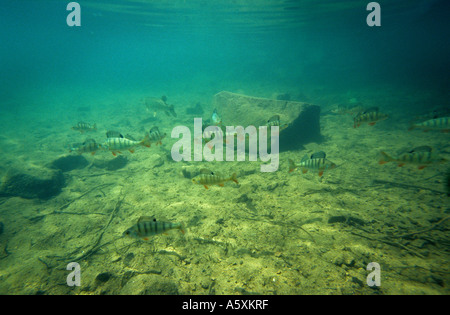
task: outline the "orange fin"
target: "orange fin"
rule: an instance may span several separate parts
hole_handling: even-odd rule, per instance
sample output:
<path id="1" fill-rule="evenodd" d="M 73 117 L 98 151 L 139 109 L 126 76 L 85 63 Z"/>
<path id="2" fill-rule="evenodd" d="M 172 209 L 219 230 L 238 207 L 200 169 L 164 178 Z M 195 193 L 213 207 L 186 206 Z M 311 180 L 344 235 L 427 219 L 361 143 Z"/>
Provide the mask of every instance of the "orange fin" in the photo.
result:
<path id="1" fill-rule="evenodd" d="M 320 171 L 319 173 L 319 177 L 322 177 L 323 173 L 323 171 Z"/>
<path id="2" fill-rule="evenodd" d="M 130 152 L 133 153 L 135 152 L 134 149 L 129 149 Z"/>
<path id="3" fill-rule="evenodd" d="M 208 186 L 204 185 L 205 189 L 208 189 Z"/>
<path id="4" fill-rule="evenodd" d="M 222 183 L 217 185 L 221 186 L 219 187 L 224 187 L 224 184 Z"/>
<path id="5" fill-rule="evenodd" d="M 399 166 L 397 167 L 402 167 L 406 164 L 403 163 L 401 163 L 397 165 Z"/>
<path id="6" fill-rule="evenodd" d="M 112 152 L 113 156 L 117 156 L 117 155 L 113 150 Z"/>
<path id="7" fill-rule="evenodd" d="M 303 169 L 302 172 L 304 174 L 308 172 L 308 170 L 307 169 Z"/>
<path id="8" fill-rule="evenodd" d="M 427 166 L 425 165 L 421 165 L 417 168 L 420 170 L 422 170 Z"/>
<path id="9" fill-rule="evenodd" d="M 373 126 L 377 123 L 375 122 L 370 122 L 372 123 L 368 123 L 368 125 Z"/>
<path id="10" fill-rule="evenodd" d="M 94 151 L 95 152 L 91 152 L 91 155 L 95 155 L 96 152 Z"/>
<path id="11" fill-rule="evenodd" d="M 237 184 L 239 184 L 239 182 L 238 182 L 236 173 L 233 173 L 230 179 L 236 183 Z"/>

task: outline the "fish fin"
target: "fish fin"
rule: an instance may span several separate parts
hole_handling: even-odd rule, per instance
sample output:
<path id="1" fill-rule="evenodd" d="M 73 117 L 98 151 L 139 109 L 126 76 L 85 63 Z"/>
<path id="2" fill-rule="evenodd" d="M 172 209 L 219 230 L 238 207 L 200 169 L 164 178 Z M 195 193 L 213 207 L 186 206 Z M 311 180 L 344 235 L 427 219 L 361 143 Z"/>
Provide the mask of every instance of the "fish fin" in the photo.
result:
<path id="1" fill-rule="evenodd" d="M 440 133 L 449 133 L 450 131 L 450 129 L 445 129 L 440 131 L 442 132 Z"/>
<path id="2" fill-rule="evenodd" d="M 159 128 L 156 126 L 155 126 L 150 129 L 150 133 L 157 131 L 159 131 Z"/>
<path id="3" fill-rule="evenodd" d="M 406 164 L 404 163 L 400 163 L 399 162 L 398 167 L 402 167 Z"/>
<path id="4" fill-rule="evenodd" d="M 143 240 L 148 241 L 150 239 L 148 237 L 144 237 Z"/>
<path id="5" fill-rule="evenodd" d="M 206 188 L 204 189 L 208 189 L 208 186 L 206 185 L 202 185 Z"/>
<path id="6" fill-rule="evenodd" d="M 150 139 L 148 134 L 146 134 L 144 138 L 140 143 L 141 145 L 146 147 L 150 147 L 151 145 Z"/>
<path id="7" fill-rule="evenodd" d="M 301 160 L 301 162 L 303 162 L 310 159 L 310 158 L 306 153 Z"/>
<path id="8" fill-rule="evenodd" d="M 117 155 L 113 150 L 112 152 L 113 156 L 117 156 Z"/>
<path id="9" fill-rule="evenodd" d="M 129 151 L 130 153 L 134 153 L 135 151 L 135 150 L 130 148 Z"/>
<path id="10" fill-rule="evenodd" d="M 96 152 L 94 151 L 95 152 L 91 152 L 91 155 L 95 155 Z"/>
<path id="11" fill-rule="evenodd" d="M 319 177 L 322 177 L 324 171 L 319 171 Z"/>
<path id="12" fill-rule="evenodd" d="M 302 173 L 304 174 L 308 172 L 308 170 L 306 169 L 302 169 Z"/>
<path id="13" fill-rule="evenodd" d="M 426 166 L 427 165 L 422 165 L 418 166 L 419 171 L 420 170 L 423 170 Z"/>
<path id="14" fill-rule="evenodd" d="M 415 148 L 408 152 L 410 153 L 419 152 L 432 152 L 432 147 L 428 146 L 424 145 L 426 146 L 415 147 L 417 148 Z"/>
<path id="15" fill-rule="evenodd" d="M 158 142 L 160 146 L 161 144 L 162 146 L 162 141 L 161 140 Z"/>
<path id="16" fill-rule="evenodd" d="M 410 131 L 416 128 L 414 127 L 416 126 L 412 125 L 410 127 L 409 125 L 408 131 Z"/>
<path id="17" fill-rule="evenodd" d="M 218 186 L 223 187 L 224 187 L 224 184 L 223 183 L 219 183 Z"/>
<path id="18" fill-rule="evenodd" d="M 380 163 L 381 165 L 389 162 L 394 160 L 393 158 L 388 155 L 388 154 L 383 151 L 380 152 L 381 157 L 379 161 L 379 165 Z"/>
<path id="19" fill-rule="evenodd" d="M 239 182 L 238 182 L 236 173 L 233 173 L 230 179 L 236 183 L 237 184 L 239 184 Z"/>
<path id="20" fill-rule="evenodd" d="M 321 151 L 314 153 L 311 155 L 311 159 L 322 158 L 326 158 L 326 153 L 324 151 Z"/>
<path id="21" fill-rule="evenodd" d="M 373 126 L 377 123 L 375 122 L 371 122 L 367 124 L 370 126 Z"/>
<path id="22" fill-rule="evenodd" d="M 288 159 L 289 163 L 289 172 L 292 172 L 297 168 L 293 160 L 292 159 Z"/>

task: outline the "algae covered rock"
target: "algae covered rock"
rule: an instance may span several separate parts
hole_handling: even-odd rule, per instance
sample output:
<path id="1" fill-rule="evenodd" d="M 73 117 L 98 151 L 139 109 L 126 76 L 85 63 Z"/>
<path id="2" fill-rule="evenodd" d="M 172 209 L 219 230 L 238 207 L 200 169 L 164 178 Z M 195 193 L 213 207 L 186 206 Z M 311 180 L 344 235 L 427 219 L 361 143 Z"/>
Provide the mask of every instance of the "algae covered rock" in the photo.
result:
<path id="1" fill-rule="evenodd" d="M 282 150 L 299 148 L 304 144 L 311 142 L 317 142 L 321 141 L 319 117 L 320 117 L 320 107 L 316 105 L 312 105 L 302 102 L 287 100 L 275 100 L 250 96 L 223 91 L 214 96 L 213 104 L 222 117 L 223 124 L 226 126 L 243 126 L 244 128 L 252 125 L 256 127 L 267 125 L 269 119 L 275 115 L 279 115 L 281 125 L 287 124 L 287 128 L 280 133 L 280 149 Z"/>
<path id="2" fill-rule="evenodd" d="M 17 196 L 30 199 L 35 198 L 44 199 L 48 199 L 60 193 L 65 184 L 64 176 L 61 170 L 55 170 L 43 168 L 35 168 L 24 171 L 22 171 L 15 169 L 10 169 L 3 178 L 0 187 L 0 196 Z"/>

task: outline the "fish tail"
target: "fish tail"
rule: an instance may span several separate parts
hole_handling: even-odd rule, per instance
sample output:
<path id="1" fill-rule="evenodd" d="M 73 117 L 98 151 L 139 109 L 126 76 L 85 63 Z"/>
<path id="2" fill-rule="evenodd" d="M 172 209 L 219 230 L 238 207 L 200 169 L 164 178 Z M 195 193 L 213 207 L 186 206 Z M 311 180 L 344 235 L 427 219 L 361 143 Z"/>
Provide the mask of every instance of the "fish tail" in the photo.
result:
<path id="1" fill-rule="evenodd" d="M 408 131 L 410 131 L 416 128 L 417 127 L 413 124 L 411 124 L 408 129 Z"/>
<path id="2" fill-rule="evenodd" d="M 182 233 L 185 234 L 186 230 L 184 222 L 182 222 L 179 224 L 179 228 Z"/>
<path id="3" fill-rule="evenodd" d="M 297 168 L 293 160 L 291 159 L 287 160 L 289 161 L 289 172 L 291 172 L 295 170 Z"/>
<path id="4" fill-rule="evenodd" d="M 394 159 L 386 153 L 382 151 L 380 153 L 381 157 L 379 161 L 379 164 L 383 164 L 387 163 L 391 161 L 394 161 Z"/>
<path id="5" fill-rule="evenodd" d="M 146 134 L 144 138 L 140 143 L 141 145 L 146 147 L 150 147 L 151 143 L 150 138 L 148 134 Z"/>
<path id="6" fill-rule="evenodd" d="M 239 182 L 238 182 L 236 173 L 233 173 L 230 179 L 231 180 L 235 182 L 237 184 L 239 184 Z"/>

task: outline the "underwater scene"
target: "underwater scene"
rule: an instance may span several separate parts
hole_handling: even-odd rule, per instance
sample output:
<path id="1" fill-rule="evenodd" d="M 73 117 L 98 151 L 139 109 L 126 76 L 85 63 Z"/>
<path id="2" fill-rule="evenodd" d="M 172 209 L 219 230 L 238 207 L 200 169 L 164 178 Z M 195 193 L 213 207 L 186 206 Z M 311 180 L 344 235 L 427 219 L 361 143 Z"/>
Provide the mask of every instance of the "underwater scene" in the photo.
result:
<path id="1" fill-rule="evenodd" d="M 0 12 L 0 295 L 97 295 L 446 295 L 450 293 L 450 45 L 450 1 L 440 0 L 357 1 L 305 0 L 149 0 L 91 1 L 22 0 L 2 2 Z"/>

